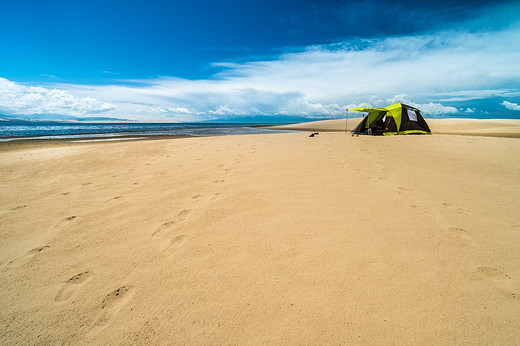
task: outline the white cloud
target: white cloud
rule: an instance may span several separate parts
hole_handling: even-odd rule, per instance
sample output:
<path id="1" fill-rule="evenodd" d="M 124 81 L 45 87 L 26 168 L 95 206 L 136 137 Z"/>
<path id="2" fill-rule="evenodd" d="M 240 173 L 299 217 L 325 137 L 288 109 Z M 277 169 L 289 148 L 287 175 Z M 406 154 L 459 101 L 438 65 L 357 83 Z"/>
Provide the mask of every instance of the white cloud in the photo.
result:
<path id="1" fill-rule="evenodd" d="M 520 105 L 506 101 L 503 101 L 501 104 L 505 106 L 506 108 L 511 110 L 520 111 Z"/>
<path id="2" fill-rule="evenodd" d="M 282 114 L 286 114 L 297 115 L 311 118 L 313 117 L 326 115 L 331 116 L 340 117 L 345 116 L 346 106 L 341 106 L 337 104 L 325 104 L 318 102 L 310 102 L 306 100 L 302 99 L 296 99 L 291 102 L 279 108 Z"/>
<path id="3" fill-rule="evenodd" d="M 89 96 L 80 98 L 74 96 L 67 91 L 54 88 L 50 89 L 40 87 L 26 86 L 12 82 L 4 78 L 0 78 L 0 111 L 10 114 L 50 114 L 71 115 L 80 116 L 95 113 L 103 113 L 114 109 L 114 106 L 109 103 L 101 101 Z"/>
<path id="4" fill-rule="evenodd" d="M 430 102 L 426 104 L 419 104 L 412 102 L 408 104 L 416 108 L 420 109 L 422 114 L 427 116 L 430 115 L 436 116 L 439 115 L 445 115 L 454 114 L 458 112 L 456 108 L 455 107 L 447 106 L 445 106 L 441 105 L 443 104 Z"/>
<path id="5" fill-rule="evenodd" d="M 210 115 L 211 114 L 218 115 L 238 115 L 243 114 L 243 113 L 237 110 L 235 110 L 226 105 L 219 105 L 216 110 L 209 110 Z"/>
<path id="6" fill-rule="evenodd" d="M 226 69 L 211 78 L 203 80 L 189 80 L 169 77 L 144 80 L 123 81 L 112 85 L 87 85 L 53 84 L 52 88 L 29 87 L 3 80 L 3 84 L 10 83 L 9 93 L 18 88 L 23 100 L 13 101 L 11 96 L 0 96 L 0 110 L 29 113 L 53 110 L 69 111 L 65 114 L 85 114 L 89 112 L 103 112 L 107 115 L 138 120 L 203 120 L 240 115 L 299 115 L 311 118 L 316 116 L 343 117 L 346 108 L 357 106 L 384 106 L 397 102 L 407 103 L 420 109 L 426 115 L 453 115 L 460 111 L 450 104 L 461 102 L 462 111 L 473 108 L 466 102 L 494 97 L 507 97 L 514 101 L 520 94 L 520 25 L 513 26 L 508 30 L 483 33 L 472 33 L 452 31 L 420 36 L 408 36 L 369 40 L 361 40 L 308 47 L 299 52 L 284 54 L 271 60 L 240 63 L 219 63 L 215 64 Z M 503 105 L 510 109 L 518 104 L 504 101 Z"/>
<path id="7" fill-rule="evenodd" d="M 174 113 L 187 114 L 191 114 L 192 112 L 188 109 L 184 107 L 171 107 L 173 108 L 168 108 L 168 111 Z"/>
<path id="8" fill-rule="evenodd" d="M 384 102 L 379 101 L 378 106 L 382 106 L 395 103 L 401 102 L 407 104 L 420 110 L 423 115 L 428 116 L 446 115 L 458 113 L 458 111 L 455 107 L 449 106 L 445 106 L 439 103 L 430 102 L 421 104 L 414 102 L 408 98 L 408 95 L 404 94 L 396 95 L 393 99 L 388 99 Z"/>
<path id="9" fill-rule="evenodd" d="M 140 105 L 136 105 L 135 110 L 135 112 L 142 113 L 162 114 L 168 113 L 168 110 L 160 107 L 154 106 Z"/>

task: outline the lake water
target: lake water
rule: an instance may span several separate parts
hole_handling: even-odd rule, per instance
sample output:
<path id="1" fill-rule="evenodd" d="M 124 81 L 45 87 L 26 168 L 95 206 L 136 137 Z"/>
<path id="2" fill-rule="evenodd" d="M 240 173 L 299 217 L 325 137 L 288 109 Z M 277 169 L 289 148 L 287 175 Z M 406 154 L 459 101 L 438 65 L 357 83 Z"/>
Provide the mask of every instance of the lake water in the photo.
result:
<path id="1" fill-rule="evenodd" d="M 277 130 L 260 129 L 254 126 L 267 125 L 265 124 L 225 123 L 71 123 L 49 122 L 0 122 L 0 141 L 9 141 L 27 139 L 67 139 L 76 141 L 93 141 L 127 139 L 131 137 L 135 139 L 154 136 L 173 136 L 177 135 L 192 136 L 211 136 L 255 134 L 281 132 Z"/>

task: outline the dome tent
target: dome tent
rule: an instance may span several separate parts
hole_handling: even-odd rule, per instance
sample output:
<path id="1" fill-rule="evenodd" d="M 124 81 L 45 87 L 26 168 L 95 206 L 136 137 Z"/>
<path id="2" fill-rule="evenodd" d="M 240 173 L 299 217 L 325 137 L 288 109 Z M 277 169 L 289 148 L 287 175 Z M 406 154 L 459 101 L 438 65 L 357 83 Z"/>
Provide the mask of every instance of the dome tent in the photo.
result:
<path id="1" fill-rule="evenodd" d="M 346 110 L 368 112 L 368 113 L 358 125 L 352 130 L 352 134 L 390 135 L 413 134 L 431 134 L 431 130 L 418 109 L 401 103 L 397 103 L 384 108 L 356 108 Z"/>

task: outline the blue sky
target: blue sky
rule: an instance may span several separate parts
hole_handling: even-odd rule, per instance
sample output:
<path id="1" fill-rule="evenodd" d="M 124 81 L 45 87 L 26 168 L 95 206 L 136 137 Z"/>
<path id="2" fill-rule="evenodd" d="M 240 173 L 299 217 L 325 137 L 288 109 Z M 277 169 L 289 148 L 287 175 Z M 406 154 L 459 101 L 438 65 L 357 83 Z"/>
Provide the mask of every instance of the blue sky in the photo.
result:
<path id="1" fill-rule="evenodd" d="M 426 116 L 520 118 L 520 1 L 400 1 L 256 1 L 152 1 L 68 1 L 19 1 L 0 0 L 0 113 L 9 117 L 60 119 L 68 117 L 101 117 L 151 121 L 199 121 L 250 116 L 299 116 L 311 119 L 344 117 L 346 107 L 367 106 L 383 106 L 397 102 L 404 102 L 420 108 Z"/>

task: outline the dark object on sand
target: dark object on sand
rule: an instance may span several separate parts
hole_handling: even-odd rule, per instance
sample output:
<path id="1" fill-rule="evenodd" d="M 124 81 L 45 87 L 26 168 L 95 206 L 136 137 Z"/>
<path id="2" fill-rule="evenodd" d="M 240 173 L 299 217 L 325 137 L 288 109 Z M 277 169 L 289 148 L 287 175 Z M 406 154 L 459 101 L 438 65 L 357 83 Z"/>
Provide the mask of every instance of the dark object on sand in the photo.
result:
<path id="1" fill-rule="evenodd" d="M 318 132 L 314 132 L 316 133 L 312 133 L 312 134 L 308 136 L 310 137 L 314 137 L 315 135 L 319 135 L 319 133 Z"/>

